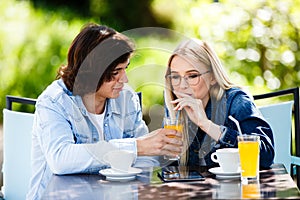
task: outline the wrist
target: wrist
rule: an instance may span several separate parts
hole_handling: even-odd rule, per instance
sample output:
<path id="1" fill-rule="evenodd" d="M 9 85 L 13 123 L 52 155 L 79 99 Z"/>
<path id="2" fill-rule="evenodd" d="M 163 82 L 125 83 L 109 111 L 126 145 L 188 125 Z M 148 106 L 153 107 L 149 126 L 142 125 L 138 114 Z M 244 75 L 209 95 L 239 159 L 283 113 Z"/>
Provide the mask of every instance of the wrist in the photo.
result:
<path id="1" fill-rule="evenodd" d="M 202 124 L 204 125 L 200 127 L 200 128 L 216 141 L 218 141 L 223 138 L 223 132 L 227 132 L 222 130 L 224 126 L 220 126 L 214 123 L 210 120 L 206 120 L 208 121 Z"/>
<path id="2" fill-rule="evenodd" d="M 138 156 L 144 155 L 143 154 L 143 150 L 142 139 L 141 138 L 137 138 L 136 141 L 136 145 L 137 151 L 136 149 L 137 155 Z"/>
<path id="3" fill-rule="evenodd" d="M 210 120 L 207 120 L 207 121 L 203 123 L 200 125 L 199 126 L 204 132 L 209 133 L 212 125 L 214 123 Z"/>

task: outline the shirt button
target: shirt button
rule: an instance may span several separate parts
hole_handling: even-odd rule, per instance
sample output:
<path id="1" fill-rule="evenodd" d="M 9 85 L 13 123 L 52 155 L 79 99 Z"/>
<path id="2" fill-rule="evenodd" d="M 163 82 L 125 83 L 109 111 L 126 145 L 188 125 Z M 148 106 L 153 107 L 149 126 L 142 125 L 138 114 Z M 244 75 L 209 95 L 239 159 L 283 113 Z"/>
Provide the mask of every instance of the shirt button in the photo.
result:
<path id="1" fill-rule="evenodd" d="M 105 123 L 104 126 L 107 127 L 109 125 Z"/>

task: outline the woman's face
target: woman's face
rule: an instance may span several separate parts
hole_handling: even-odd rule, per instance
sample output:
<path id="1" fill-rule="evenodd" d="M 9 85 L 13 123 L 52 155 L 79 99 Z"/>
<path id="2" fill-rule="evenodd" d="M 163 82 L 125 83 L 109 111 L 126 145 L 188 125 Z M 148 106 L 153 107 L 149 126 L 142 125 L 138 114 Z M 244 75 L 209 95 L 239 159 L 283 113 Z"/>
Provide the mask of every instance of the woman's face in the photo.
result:
<path id="1" fill-rule="evenodd" d="M 125 71 L 129 64 L 129 60 L 125 62 L 118 64 L 114 70 L 112 72 L 112 80 L 107 82 L 103 82 L 103 83 L 98 90 L 95 95 L 96 95 L 96 99 L 100 99 L 104 100 L 107 98 L 117 98 L 123 88 L 124 84 L 128 82 L 128 79 Z"/>
<path id="2" fill-rule="evenodd" d="M 208 102 L 209 98 L 209 89 L 211 84 L 212 86 L 215 82 L 214 78 L 213 80 L 212 72 L 208 72 L 209 70 L 207 66 L 203 63 L 200 62 L 196 63 L 189 62 L 188 60 L 182 57 L 175 55 L 172 60 L 170 64 L 170 68 L 172 77 L 179 79 L 181 79 L 179 84 L 177 85 L 172 85 L 174 90 L 174 91 L 186 94 L 187 95 L 191 96 L 197 99 L 201 99 L 205 104 Z M 182 78 L 186 76 L 186 79 Z M 187 83 L 190 81 L 191 84 Z M 176 96 L 180 97 L 180 95 Z M 197 67 L 194 66 L 197 65 Z M 196 76 L 199 75 L 201 76 Z M 191 80 L 186 80 L 189 79 Z"/>

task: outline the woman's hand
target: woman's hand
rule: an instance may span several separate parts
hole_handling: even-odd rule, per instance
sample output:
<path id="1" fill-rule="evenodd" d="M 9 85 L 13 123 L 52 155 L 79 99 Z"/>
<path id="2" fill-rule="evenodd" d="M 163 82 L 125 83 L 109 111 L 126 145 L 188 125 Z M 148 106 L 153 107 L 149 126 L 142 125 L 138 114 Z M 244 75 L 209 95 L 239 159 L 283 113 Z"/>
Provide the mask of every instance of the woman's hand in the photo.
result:
<path id="1" fill-rule="evenodd" d="M 176 110 L 180 110 L 185 109 L 186 112 L 189 118 L 199 127 L 211 137 L 216 141 L 218 141 L 221 135 L 220 129 L 219 125 L 215 124 L 210 120 L 207 117 L 204 106 L 202 100 L 194 98 L 185 94 L 176 92 L 174 90 L 174 92 L 179 98 L 170 102 L 176 105 L 174 108 Z"/>
<path id="2" fill-rule="evenodd" d="M 141 137 L 137 138 L 137 152 L 139 156 L 157 156 L 162 155 L 173 156 L 173 157 L 180 154 L 182 150 L 182 135 L 181 133 L 174 130 L 166 129 L 159 129 Z"/>
<path id="3" fill-rule="evenodd" d="M 187 114 L 190 119 L 191 120 L 201 128 L 209 123 L 209 121 L 205 112 L 205 110 L 201 99 L 196 99 L 188 95 L 181 93 L 175 92 L 174 90 L 174 92 L 179 98 L 173 101 L 171 101 L 171 103 L 177 105 L 173 108 L 176 110 L 180 110 L 185 109 L 185 110 Z"/>

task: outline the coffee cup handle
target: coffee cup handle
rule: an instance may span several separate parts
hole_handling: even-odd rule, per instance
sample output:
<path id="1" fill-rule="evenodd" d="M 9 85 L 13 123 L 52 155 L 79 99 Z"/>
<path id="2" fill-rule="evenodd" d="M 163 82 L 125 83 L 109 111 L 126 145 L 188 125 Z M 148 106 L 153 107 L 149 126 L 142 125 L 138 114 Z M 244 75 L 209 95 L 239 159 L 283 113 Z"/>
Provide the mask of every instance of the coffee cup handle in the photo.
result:
<path id="1" fill-rule="evenodd" d="M 216 152 L 215 152 L 211 154 L 211 160 L 216 163 L 218 163 L 217 156 Z"/>

